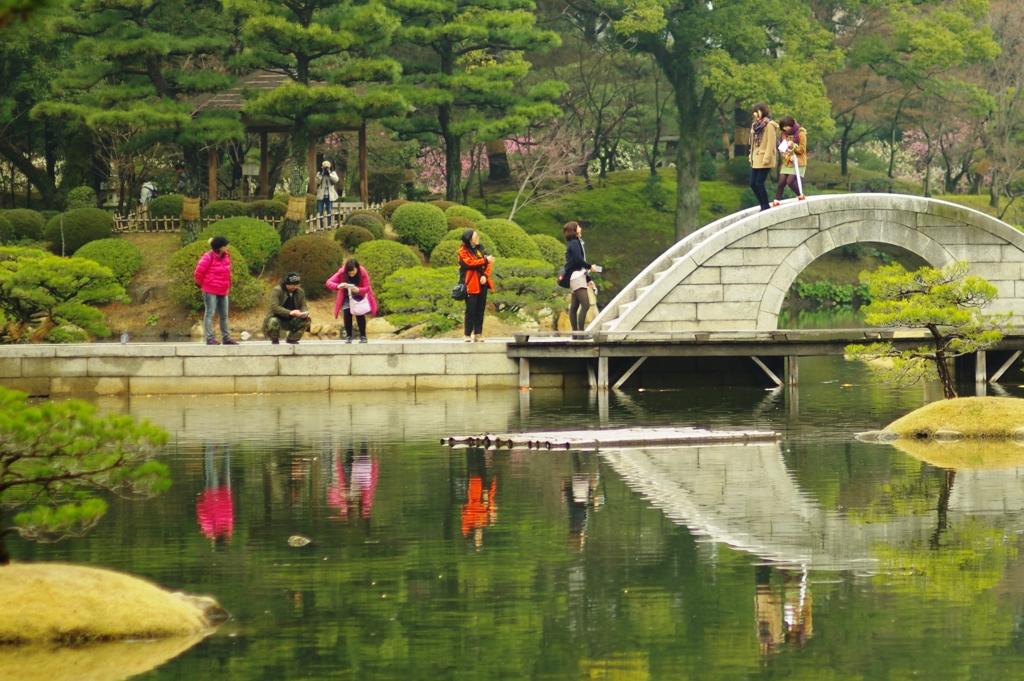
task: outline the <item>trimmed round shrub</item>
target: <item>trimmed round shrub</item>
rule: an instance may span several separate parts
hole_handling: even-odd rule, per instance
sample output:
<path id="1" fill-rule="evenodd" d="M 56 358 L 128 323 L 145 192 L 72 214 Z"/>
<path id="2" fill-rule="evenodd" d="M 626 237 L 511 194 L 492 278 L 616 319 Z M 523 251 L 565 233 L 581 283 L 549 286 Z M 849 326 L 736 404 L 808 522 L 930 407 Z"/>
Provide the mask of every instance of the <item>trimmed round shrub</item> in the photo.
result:
<path id="1" fill-rule="evenodd" d="M 383 204 L 380 211 L 388 222 L 397 208 L 409 202 L 409 201 L 402 199 L 398 199 L 389 201 Z"/>
<path id="2" fill-rule="evenodd" d="M 438 208 L 443 212 L 452 207 L 459 205 L 461 205 L 457 203 L 445 200 L 434 200 L 427 203 L 434 206 Z"/>
<path id="3" fill-rule="evenodd" d="M 370 216 L 378 220 L 383 225 L 387 221 L 381 213 L 377 211 L 369 209 L 356 209 L 349 212 L 344 221 L 346 224 L 350 223 L 351 219 L 352 218 L 359 215 L 365 215 Z"/>
<path id="4" fill-rule="evenodd" d="M 87 243 L 97 240 L 111 237 L 114 224 L 113 216 L 99 208 L 90 207 L 77 209 L 56 216 L 47 223 L 44 232 L 44 239 L 49 242 L 51 251 L 58 255 L 70 256 Z"/>
<path id="5" fill-rule="evenodd" d="M 68 192 L 67 203 L 67 209 L 70 211 L 82 208 L 97 208 L 98 201 L 96 193 L 91 187 L 85 186 L 81 186 L 72 189 Z"/>
<path id="6" fill-rule="evenodd" d="M 353 216 L 349 216 L 345 224 L 362 228 L 370 232 L 374 239 L 380 239 L 384 238 L 384 225 L 383 221 L 369 214 L 360 214 Z"/>
<path id="7" fill-rule="evenodd" d="M 740 186 L 749 185 L 750 177 L 750 165 L 747 156 L 743 156 L 730 159 L 725 163 L 726 171 L 728 177 L 731 182 Z"/>
<path id="8" fill-rule="evenodd" d="M 76 252 L 76 257 L 87 258 L 110 269 L 121 286 L 126 287 L 143 263 L 143 256 L 141 250 L 130 242 L 120 239 L 110 238 L 93 241 L 85 245 Z"/>
<path id="9" fill-rule="evenodd" d="M 492 255 L 501 255 L 493 239 L 485 233 L 478 231 L 473 228 L 477 232 L 480 243 L 484 248 L 485 252 Z M 453 229 L 446 233 L 442 241 L 453 241 L 461 245 L 461 240 L 464 229 Z"/>
<path id="10" fill-rule="evenodd" d="M 261 200 L 248 204 L 248 216 L 257 219 L 263 220 L 282 219 L 287 211 L 287 207 L 286 203 L 272 200 Z"/>
<path id="11" fill-rule="evenodd" d="M 374 240 L 374 236 L 371 232 L 361 226 L 351 225 L 341 225 L 334 233 L 334 240 L 340 244 L 349 252 L 354 252 L 359 245 L 366 242 Z"/>
<path id="12" fill-rule="evenodd" d="M 409 247 L 393 241 L 385 240 L 375 240 L 364 243 L 357 248 L 354 255 L 361 265 L 365 267 L 370 276 L 372 285 L 379 286 L 386 280 L 388 276 L 399 269 L 422 266 L 419 258 Z"/>
<path id="13" fill-rule="evenodd" d="M 449 218 L 453 217 L 466 219 L 475 224 L 487 218 L 482 213 L 468 206 L 456 204 L 445 209 L 445 215 Z"/>
<path id="14" fill-rule="evenodd" d="M 554 270 L 550 264 L 542 261 L 510 258 L 503 258 L 495 261 L 492 272 L 496 290 L 489 298 L 499 313 L 517 313 L 521 311 L 531 312 L 541 308 L 558 306 L 563 295 L 554 278 Z"/>
<path id="15" fill-rule="evenodd" d="M 491 237 L 495 242 L 499 255 L 506 258 L 516 258 L 532 260 L 543 260 L 540 250 L 530 236 L 515 223 L 504 219 L 487 219 L 477 224 L 477 229 Z"/>
<path id="16" fill-rule="evenodd" d="M 246 260 L 251 271 L 256 274 L 262 271 L 268 263 L 281 249 L 280 237 L 274 227 L 260 220 L 249 217 L 231 217 L 212 223 L 199 235 L 198 240 L 205 244 L 212 238 L 219 235 L 224 236 Z"/>
<path id="17" fill-rule="evenodd" d="M 440 268 L 456 266 L 458 263 L 458 253 L 462 245 L 461 241 L 456 241 L 446 240 L 439 243 L 432 252 L 430 256 L 430 266 L 433 268 Z"/>
<path id="18" fill-rule="evenodd" d="M 468 219 L 460 217 L 447 217 L 446 220 L 450 230 L 455 230 L 476 229 L 476 224 Z"/>
<path id="19" fill-rule="evenodd" d="M 331 239 L 322 235 L 302 235 L 293 238 L 284 243 L 278 256 L 278 263 L 283 272 L 293 271 L 299 273 L 302 279 L 302 287 L 308 299 L 312 300 L 320 298 L 328 294 L 325 282 L 343 266 L 345 259 L 341 246 Z"/>
<path id="20" fill-rule="evenodd" d="M 451 298 L 451 289 L 458 277 L 457 267 L 436 268 L 415 267 L 398 270 L 391 274 L 382 285 L 377 285 L 379 289 L 378 301 L 387 312 L 387 320 L 399 329 L 425 324 L 424 335 L 429 336 L 455 329 L 461 323 L 464 312 L 464 304 Z"/>
<path id="21" fill-rule="evenodd" d="M 0 213 L 0 244 L 13 244 L 16 240 L 16 232 L 13 223 L 2 213 Z"/>
<path id="22" fill-rule="evenodd" d="M 42 240 L 45 223 L 43 215 L 36 211 L 29 209 L 13 209 L 2 212 L 2 215 L 10 222 L 13 227 L 15 240 L 28 240 L 37 241 Z"/>
<path id="23" fill-rule="evenodd" d="M 549 235 L 535 234 L 529 236 L 535 243 L 540 251 L 544 261 L 549 263 L 557 269 L 561 267 L 565 264 L 565 255 L 566 247 L 565 243 Z"/>
<path id="24" fill-rule="evenodd" d="M 191 311 L 204 310 L 203 292 L 194 282 L 194 271 L 199 260 L 209 247 L 206 241 L 196 241 L 174 253 L 169 259 L 166 268 L 169 294 L 173 302 Z M 226 248 L 232 260 L 232 282 L 229 294 L 229 305 L 231 310 L 242 310 L 251 309 L 261 302 L 265 291 L 265 285 L 249 273 L 249 265 L 236 247 L 230 245 Z"/>
<path id="25" fill-rule="evenodd" d="M 217 217 L 225 218 L 248 215 L 249 206 L 241 201 L 227 200 L 218 200 L 206 204 L 201 211 L 201 215 L 208 218 Z"/>
<path id="26" fill-rule="evenodd" d="M 149 202 L 148 209 L 150 217 L 155 218 L 173 218 L 181 216 L 184 196 L 180 194 L 170 194 L 159 196 Z"/>
<path id="27" fill-rule="evenodd" d="M 61 213 L 61 211 L 55 210 L 42 210 L 38 212 L 43 218 L 45 224 L 51 219 Z"/>
<path id="28" fill-rule="evenodd" d="M 396 209 L 391 218 L 392 226 L 402 242 L 406 244 L 415 246 L 423 252 L 428 253 L 442 240 L 448 230 L 448 224 L 443 212 L 435 206 L 421 203 L 406 203 Z"/>

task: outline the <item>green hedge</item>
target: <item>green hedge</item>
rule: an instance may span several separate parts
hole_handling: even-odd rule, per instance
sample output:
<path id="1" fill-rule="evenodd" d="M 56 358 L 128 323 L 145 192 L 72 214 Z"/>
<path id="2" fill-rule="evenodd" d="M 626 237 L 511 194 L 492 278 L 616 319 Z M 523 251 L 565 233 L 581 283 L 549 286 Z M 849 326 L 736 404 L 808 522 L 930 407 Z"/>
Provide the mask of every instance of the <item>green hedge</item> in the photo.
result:
<path id="1" fill-rule="evenodd" d="M 480 243 L 484 248 L 486 254 L 499 256 L 499 251 L 493 239 L 483 232 L 477 231 Z M 442 241 L 452 241 L 457 242 L 461 247 L 463 229 L 453 229 L 446 233 Z"/>
<path id="2" fill-rule="evenodd" d="M 462 245 L 461 241 L 444 240 L 440 242 L 430 254 L 430 268 L 444 268 L 457 266 L 458 260 L 458 253 Z"/>
<path id="3" fill-rule="evenodd" d="M 15 240 L 42 241 L 46 221 L 41 213 L 28 209 L 13 209 L 2 212 L 3 216 L 13 225 Z"/>
<path id="4" fill-rule="evenodd" d="M 416 267 L 421 266 L 420 258 L 408 247 L 395 241 L 384 240 L 376 240 L 364 243 L 357 248 L 354 255 L 361 265 L 365 267 L 370 276 L 372 284 L 380 285 L 387 277 L 398 269 Z"/>
<path id="5" fill-rule="evenodd" d="M 533 234 L 529 236 L 535 243 L 540 251 L 544 261 L 550 263 L 556 270 L 565 264 L 565 258 L 566 244 L 551 236 L 540 234 Z"/>
<path id="6" fill-rule="evenodd" d="M 197 311 L 204 309 L 203 293 L 194 280 L 194 272 L 200 258 L 210 249 L 206 241 L 197 241 L 175 252 L 169 259 L 165 270 L 168 278 L 169 292 L 172 301 L 188 310 Z M 230 255 L 232 263 L 232 282 L 229 294 L 230 308 L 234 310 L 244 310 L 253 308 L 262 301 L 266 288 L 263 283 L 253 277 L 249 272 L 249 265 L 235 246 L 228 246 L 227 250 Z"/>
<path id="7" fill-rule="evenodd" d="M 521 311 L 534 312 L 545 307 L 554 307 L 562 305 L 563 290 L 559 288 L 554 277 L 554 269 L 552 265 L 544 261 L 512 258 L 503 258 L 495 261 L 491 272 L 496 290 L 489 295 L 488 300 L 494 304 L 498 313 L 513 314 Z"/>
<path id="8" fill-rule="evenodd" d="M 444 237 L 448 230 L 448 224 L 443 212 L 438 207 L 422 203 L 407 203 L 398 207 L 391 216 L 391 225 L 403 243 L 415 246 L 425 253 L 430 253 Z"/>
<path id="9" fill-rule="evenodd" d="M 169 194 L 167 195 L 159 196 L 152 200 L 148 205 L 148 211 L 151 218 L 177 218 L 181 216 L 184 196 L 180 194 Z"/>
<path id="10" fill-rule="evenodd" d="M 384 225 L 383 221 L 367 213 L 347 217 L 345 224 L 362 228 L 368 230 L 375 239 L 380 239 L 384 238 Z"/>
<path id="11" fill-rule="evenodd" d="M 208 218 L 218 217 L 223 218 L 246 216 L 249 214 L 249 205 L 241 201 L 227 200 L 218 200 L 206 204 L 201 211 L 202 216 Z"/>
<path id="12" fill-rule="evenodd" d="M 470 220 L 465 218 L 454 216 L 447 216 L 446 220 L 448 224 L 449 230 L 458 230 L 460 233 L 466 229 L 472 229 L 476 230 L 476 224 Z"/>
<path id="13" fill-rule="evenodd" d="M 401 329 L 425 323 L 424 335 L 430 336 L 456 328 L 462 322 L 465 303 L 451 299 L 451 289 L 458 280 L 458 267 L 431 268 L 413 267 L 397 270 L 388 276 L 380 290 L 378 297 L 379 302 L 388 312 L 388 322 Z"/>
<path id="14" fill-rule="evenodd" d="M 278 264 L 283 272 L 295 271 L 299 273 L 302 279 L 302 287 L 308 299 L 314 300 L 329 294 L 324 283 L 344 265 L 345 256 L 340 245 L 328 237 L 321 235 L 301 235 L 288 240 L 281 248 L 278 258 Z"/>
<path id="15" fill-rule="evenodd" d="M 354 216 L 361 215 L 368 215 L 378 220 L 382 225 L 387 222 L 386 218 L 379 212 L 371 209 L 355 209 L 347 214 L 345 220 L 344 219 L 345 224 L 349 224 Z"/>
<path id="16" fill-rule="evenodd" d="M 220 235 L 225 237 L 245 259 L 253 274 L 259 274 L 281 249 L 280 237 L 274 227 L 257 219 L 249 217 L 231 217 L 212 223 L 199 235 L 198 240 L 206 245 L 210 238 Z"/>
<path id="17" fill-rule="evenodd" d="M 357 225 L 350 224 L 341 226 L 334 232 L 334 240 L 340 244 L 349 252 L 354 252 L 359 245 L 374 240 L 374 235 L 368 230 Z"/>
<path id="18" fill-rule="evenodd" d="M 455 202 L 444 200 L 434 200 L 427 203 L 438 208 L 443 212 L 447 210 L 452 207 L 461 205 Z"/>
<path id="19" fill-rule="evenodd" d="M 89 259 L 109 268 L 113 273 L 119 284 L 124 287 L 128 285 L 143 263 L 143 255 L 140 249 L 130 242 L 120 239 L 110 238 L 93 241 L 85 245 L 76 252 L 75 256 Z"/>
<path id="20" fill-rule="evenodd" d="M 446 209 L 445 212 L 446 217 L 464 218 L 475 224 L 487 219 L 482 213 L 468 206 L 456 204 Z"/>
<path id="21" fill-rule="evenodd" d="M 278 201 L 268 200 L 261 200 L 248 204 L 248 216 L 259 220 L 282 219 L 287 211 L 287 205 Z"/>
<path id="22" fill-rule="evenodd" d="M 54 217 L 48 222 L 44 231 L 44 239 L 49 242 L 50 250 L 58 255 L 70 256 L 87 243 L 96 240 L 110 238 L 112 234 L 114 223 L 112 215 L 100 209 L 91 207 L 72 210 Z"/>
<path id="23" fill-rule="evenodd" d="M 501 219 L 488 219 L 478 223 L 477 228 L 480 232 L 485 233 L 494 240 L 499 255 L 505 258 L 516 258 L 542 261 L 543 257 L 537 245 L 524 230 L 512 221 Z"/>

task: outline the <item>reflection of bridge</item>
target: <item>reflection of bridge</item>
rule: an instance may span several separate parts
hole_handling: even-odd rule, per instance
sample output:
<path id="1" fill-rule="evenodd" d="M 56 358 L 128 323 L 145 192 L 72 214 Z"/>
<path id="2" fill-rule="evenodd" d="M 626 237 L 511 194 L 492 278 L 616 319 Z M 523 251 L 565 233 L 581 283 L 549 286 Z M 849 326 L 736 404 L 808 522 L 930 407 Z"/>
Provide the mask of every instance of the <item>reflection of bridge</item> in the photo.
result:
<path id="1" fill-rule="evenodd" d="M 783 355 L 793 368 L 796 356 L 841 354 L 844 343 L 859 341 L 857 334 L 832 339 L 833 343 L 803 343 L 788 349 L 783 345 L 794 337 L 775 333 L 785 295 L 805 267 L 824 254 L 850 244 L 869 244 L 890 254 L 910 270 L 925 265 L 939 267 L 961 259 L 971 263 L 971 272 L 990 280 L 999 290 L 999 298 L 989 309 L 993 312 L 1015 312 L 1017 323 L 1024 319 L 1024 233 L 983 213 L 943 201 L 890 194 L 848 194 L 812 197 L 804 201 L 792 201 L 770 211 L 744 210 L 711 223 L 671 247 L 636 277 L 600 313 L 588 328 L 595 343 L 560 343 L 538 338 L 524 344 L 524 333 L 517 336 L 518 346 L 509 347 L 509 357 L 521 359 L 521 381 L 529 380 L 529 360 L 539 360 L 533 370 L 544 372 L 544 358 L 556 359 L 564 367 L 567 360 L 597 358 L 592 387 L 602 388 L 636 371 L 647 358 L 681 357 L 686 358 L 729 357 L 730 362 L 649 361 L 633 382 L 645 387 L 668 387 L 685 382 L 679 373 L 721 374 L 721 379 L 706 378 L 702 383 L 732 385 L 757 364 L 774 378 L 783 374 Z M 991 365 L 977 376 L 993 376 L 1020 343 L 1003 344 L 1004 357 L 980 358 Z M 755 357 L 754 362 L 734 360 L 739 357 Z M 609 358 L 617 358 L 618 366 L 609 366 Z"/>
<path id="2" fill-rule="evenodd" d="M 750 445 L 630 449 L 600 453 L 631 489 L 645 496 L 670 519 L 696 533 L 780 565 L 816 569 L 872 570 L 877 566 L 871 547 L 883 543 L 927 542 L 936 528 L 936 514 L 898 517 L 889 522 L 862 523 L 851 520 L 847 515 L 824 509 L 801 489 L 786 467 L 778 444 Z M 986 515 L 996 525 L 1018 531 L 1024 523 L 1024 469 L 995 471 L 959 471 L 949 496 L 948 519 L 951 524 L 967 516 Z"/>

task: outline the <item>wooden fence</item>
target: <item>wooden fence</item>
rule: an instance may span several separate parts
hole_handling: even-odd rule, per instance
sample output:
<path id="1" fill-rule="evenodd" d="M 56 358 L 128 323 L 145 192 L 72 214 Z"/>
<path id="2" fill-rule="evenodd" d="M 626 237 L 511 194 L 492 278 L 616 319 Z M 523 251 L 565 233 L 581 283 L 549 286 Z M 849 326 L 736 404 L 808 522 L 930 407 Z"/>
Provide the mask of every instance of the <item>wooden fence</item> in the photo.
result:
<path id="1" fill-rule="evenodd" d="M 166 232 L 175 233 L 181 232 L 180 217 L 150 217 L 146 210 L 129 213 L 127 216 L 114 215 L 114 233 L 124 233 Z M 362 202 L 334 202 L 334 213 L 330 216 L 314 214 L 306 218 L 303 233 L 311 234 L 336 229 L 350 212 L 366 207 Z M 200 231 L 225 217 L 200 217 Z M 284 218 L 259 218 L 278 229 Z M 381 204 L 369 204 L 370 209 L 379 210 Z"/>

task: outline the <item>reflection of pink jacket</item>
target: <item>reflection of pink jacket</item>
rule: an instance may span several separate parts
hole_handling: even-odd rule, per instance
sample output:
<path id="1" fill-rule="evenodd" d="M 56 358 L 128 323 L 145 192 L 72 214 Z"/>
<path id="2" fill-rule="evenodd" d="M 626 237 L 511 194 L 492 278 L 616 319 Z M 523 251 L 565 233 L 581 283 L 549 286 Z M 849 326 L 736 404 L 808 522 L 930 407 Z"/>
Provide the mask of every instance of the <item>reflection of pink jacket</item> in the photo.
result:
<path id="1" fill-rule="evenodd" d="M 231 267 L 230 256 L 227 251 L 222 249 L 219 255 L 212 250 L 206 252 L 198 262 L 194 274 L 195 283 L 206 293 L 223 296 L 228 295 L 231 284 Z"/>
<path id="2" fill-rule="evenodd" d="M 205 488 L 197 502 L 196 506 L 198 522 L 204 534 L 211 539 L 221 536 L 230 538 L 233 531 L 233 508 L 232 491 L 229 487 Z"/>
<path id="3" fill-rule="evenodd" d="M 349 278 L 343 266 L 330 278 L 325 283 L 326 288 L 330 290 L 336 290 L 337 292 L 334 310 L 334 315 L 337 319 L 349 290 L 347 288 L 340 285 L 344 283 L 349 283 Z M 377 304 L 371 286 L 370 278 L 366 269 L 362 266 L 359 267 L 360 283 L 358 291 L 360 296 L 369 296 L 371 308 L 370 315 L 372 316 L 377 313 Z"/>

